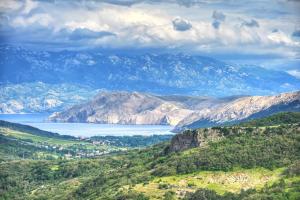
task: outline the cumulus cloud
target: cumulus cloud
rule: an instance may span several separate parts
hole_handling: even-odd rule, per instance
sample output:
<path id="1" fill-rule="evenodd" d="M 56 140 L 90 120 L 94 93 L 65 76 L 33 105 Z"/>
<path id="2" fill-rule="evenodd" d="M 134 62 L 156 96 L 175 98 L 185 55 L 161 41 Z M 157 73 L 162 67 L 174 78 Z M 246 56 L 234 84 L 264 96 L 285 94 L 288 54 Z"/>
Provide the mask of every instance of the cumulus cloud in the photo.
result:
<path id="1" fill-rule="evenodd" d="M 17 10 L 21 8 L 22 6 L 22 5 L 19 1 L 13 0 L 1 0 L 0 3 L 0 11 L 5 12 L 3 11 L 13 10 Z"/>
<path id="2" fill-rule="evenodd" d="M 100 31 L 98 32 L 83 28 L 84 29 L 78 28 L 80 29 L 75 29 L 74 32 L 73 30 L 69 36 L 70 39 L 73 40 L 78 40 L 91 39 L 95 39 L 110 36 L 116 36 L 116 34 L 106 31 Z"/>
<path id="3" fill-rule="evenodd" d="M 102 0 L 103 2 L 116 5 L 125 6 L 132 6 L 136 4 L 145 3 L 151 3 L 149 4 L 156 3 L 160 3 L 164 2 L 168 3 L 177 4 L 182 6 L 189 7 L 196 5 L 200 5 L 214 3 L 218 2 L 222 3 L 222 1 L 227 1 L 225 0 L 220 0 L 213 2 L 215 1 L 207 0 Z"/>
<path id="4" fill-rule="evenodd" d="M 218 11 L 214 11 L 212 15 L 213 20 L 212 25 L 215 29 L 219 29 L 220 26 L 222 22 L 224 22 L 226 18 L 225 14 L 222 14 L 224 13 Z"/>
<path id="5" fill-rule="evenodd" d="M 256 20 L 252 19 L 249 21 L 244 21 L 241 25 L 241 26 L 252 27 L 259 27 L 259 24 Z"/>
<path id="6" fill-rule="evenodd" d="M 219 21 L 214 20 L 212 23 L 212 25 L 215 29 L 219 29 L 219 28 L 221 24 L 221 22 Z"/>
<path id="7" fill-rule="evenodd" d="M 226 15 L 225 17 L 225 13 L 224 15 L 223 13 L 218 11 L 214 11 L 212 17 L 214 20 L 223 21 L 225 21 Z"/>
<path id="8" fill-rule="evenodd" d="M 299 79 L 300 79 L 300 71 L 296 70 L 288 70 L 287 72 L 291 75 Z"/>
<path id="9" fill-rule="evenodd" d="M 295 30 L 292 34 L 293 37 L 300 37 L 300 28 L 299 30 Z"/>
<path id="10" fill-rule="evenodd" d="M 12 22 L 12 26 L 19 27 L 27 27 L 34 24 L 47 27 L 50 23 L 54 21 L 54 19 L 51 15 L 43 13 L 39 13 L 41 14 L 36 14 L 29 17 L 19 16 L 15 18 Z"/>
<path id="11" fill-rule="evenodd" d="M 192 27 L 191 23 L 187 20 L 183 19 L 179 17 L 175 18 L 172 22 L 174 30 L 179 31 L 186 31 L 191 29 Z"/>
<path id="12" fill-rule="evenodd" d="M 28 14 L 33 10 L 38 7 L 38 3 L 37 1 L 27 0 L 26 0 L 24 6 L 23 10 L 22 11 L 23 14 Z"/>
<path id="13" fill-rule="evenodd" d="M 29 6 L 25 10 L 25 1 L 11 5 L 12 9 L 7 9 L 1 24 L 0 39 L 10 38 L 10 40 L 22 45 L 31 42 L 32 44 L 49 43 L 54 45 L 61 44 L 62 48 L 67 48 L 77 46 L 89 48 L 99 47 L 104 48 L 161 48 L 169 50 L 204 52 L 209 53 L 213 52 L 224 53 L 230 52 L 257 53 L 273 53 L 294 55 L 299 49 L 298 35 L 290 35 L 295 27 L 292 20 L 281 21 L 281 18 L 267 19 L 259 17 L 251 20 L 254 13 L 250 15 L 244 14 L 244 10 L 230 11 L 224 7 L 212 7 L 218 4 L 204 3 L 209 0 L 202 0 L 203 4 L 189 7 L 179 5 L 179 0 L 169 0 L 158 2 L 158 0 L 148 1 L 129 0 L 121 1 L 73 1 L 69 3 L 62 1 L 50 2 L 40 1 L 34 6 Z M 6 29 L 2 26 L 14 28 L 14 34 Z M 193 5 L 192 0 L 186 4 Z M 242 19 L 249 19 L 249 21 L 241 20 Z M 272 32 L 276 27 L 277 31 Z"/>
<path id="14" fill-rule="evenodd" d="M 135 4 L 137 4 L 143 2 L 148 2 L 145 0 L 103 0 L 103 2 L 111 4 L 119 5 L 124 6 L 131 6 Z"/>
<path id="15" fill-rule="evenodd" d="M 299 46 L 299 44 L 298 43 L 293 41 L 288 35 L 281 31 L 276 31 L 278 32 L 272 32 L 272 33 L 267 35 L 267 37 L 272 44 L 282 45 L 291 46 Z"/>

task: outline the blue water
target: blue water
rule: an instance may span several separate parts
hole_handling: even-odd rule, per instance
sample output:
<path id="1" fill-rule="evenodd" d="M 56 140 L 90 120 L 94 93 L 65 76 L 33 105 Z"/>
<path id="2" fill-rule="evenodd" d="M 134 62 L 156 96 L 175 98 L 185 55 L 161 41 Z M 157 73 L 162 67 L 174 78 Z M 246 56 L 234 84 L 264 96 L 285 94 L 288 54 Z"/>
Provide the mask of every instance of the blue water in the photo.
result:
<path id="1" fill-rule="evenodd" d="M 25 124 L 39 128 L 39 129 L 53 132 L 66 135 L 76 136 L 80 136 L 89 137 L 97 135 L 104 136 L 121 136 L 144 135 L 154 135 L 173 134 L 170 132 L 173 128 L 172 126 L 158 125 L 128 125 L 106 124 L 101 124 L 79 123 L 58 123 L 46 122 L 48 114 L 0 114 L 0 120 L 4 120 L 12 122 L 20 123 Z"/>

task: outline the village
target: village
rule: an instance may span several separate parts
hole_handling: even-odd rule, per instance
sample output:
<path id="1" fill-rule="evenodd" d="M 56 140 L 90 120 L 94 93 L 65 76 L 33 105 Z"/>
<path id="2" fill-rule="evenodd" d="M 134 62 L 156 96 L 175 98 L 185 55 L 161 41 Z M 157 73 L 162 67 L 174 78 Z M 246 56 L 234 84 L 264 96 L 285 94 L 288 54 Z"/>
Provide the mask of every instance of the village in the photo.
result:
<path id="1" fill-rule="evenodd" d="M 93 141 L 88 138 L 79 138 L 72 143 L 68 144 L 69 143 L 54 144 L 50 142 L 34 142 L 31 140 L 21 140 L 14 138 L 10 137 L 9 139 L 13 141 L 17 141 L 20 145 L 29 146 L 35 149 L 34 152 L 38 155 L 34 156 L 39 158 L 44 157 L 50 159 L 56 158 L 57 159 L 72 159 L 93 158 L 98 157 L 107 154 L 115 152 L 124 151 L 129 148 L 121 148 L 109 145 L 104 141 Z M 25 159 L 30 156 L 30 152 L 20 151 L 21 157 Z"/>

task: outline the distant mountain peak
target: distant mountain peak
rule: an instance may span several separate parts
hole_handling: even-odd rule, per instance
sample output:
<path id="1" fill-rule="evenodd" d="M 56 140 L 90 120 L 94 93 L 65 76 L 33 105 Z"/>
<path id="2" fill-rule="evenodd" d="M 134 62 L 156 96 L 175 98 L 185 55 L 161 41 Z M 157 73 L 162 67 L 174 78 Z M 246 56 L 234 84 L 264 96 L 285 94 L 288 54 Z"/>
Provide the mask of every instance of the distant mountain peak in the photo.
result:
<path id="1" fill-rule="evenodd" d="M 161 54 L 147 53 L 131 54 L 124 52 L 84 51 L 69 51 L 53 52 L 49 51 L 37 52 L 23 48 L 9 47 L 2 46 L 0 53 L 1 58 L 0 63 L 1 67 L 0 80 L 1 83 L 14 83 L 35 82 L 39 81 L 51 84 L 55 83 L 59 84 L 63 83 L 85 85 L 97 89 L 136 91 L 165 95 L 174 94 L 183 95 L 210 96 L 221 97 L 235 95 L 269 95 L 284 92 L 299 90 L 300 86 L 300 80 L 284 72 L 274 71 L 255 66 L 247 67 L 225 63 L 212 58 L 197 55 L 179 54 Z"/>

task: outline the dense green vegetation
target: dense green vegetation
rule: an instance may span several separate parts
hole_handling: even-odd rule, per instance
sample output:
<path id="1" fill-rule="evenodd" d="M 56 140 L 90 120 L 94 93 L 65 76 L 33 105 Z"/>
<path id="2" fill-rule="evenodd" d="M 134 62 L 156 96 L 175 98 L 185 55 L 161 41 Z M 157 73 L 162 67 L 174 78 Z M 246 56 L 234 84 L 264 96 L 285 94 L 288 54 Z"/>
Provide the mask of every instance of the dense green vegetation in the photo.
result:
<path id="1" fill-rule="evenodd" d="M 63 136 L 58 134 L 40 130 L 30 126 L 7 122 L 5 121 L 0 121 L 0 156 L 1 154 L 0 160 L 27 159 L 49 159 L 47 160 L 59 159 L 68 157 L 69 158 L 98 157 L 104 154 L 126 150 L 132 148 L 139 148 L 155 144 L 160 142 L 170 140 L 171 135 L 138 136 L 129 137 L 130 136 L 100 136 L 81 139 L 70 136 Z"/>
<path id="2" fill-rule="evenodd" d="M 237 194 L 231 193 L 227 193 L 223 195 L 218 195 L 215 191 L 206 189 L 200 189 L 193 193 L 186 194 L 185 200 L 197 200 L 201 199 L 220 200 L 245 200 L 271 199 L 271 200 L 276 199 L 295 199 L 293 200 L 299 199 L 300 195 L 300 162 L 296 162 L 296 163 L 290 166 L 282 175 L 281 179 L 275 183 L 270 186 L 266 186 L 260 190 L 253 189 L 243 190 Z"/>
<path id="3" fill-rule="evenodd" d="M 26 158 L 35 159 L 43 157 L 45 159 L 55 159 L 54 152 L 52 149 L 47 149 L 38 147 L 33 145 L 29 145 L 26 143 L 12 138 L 6 137 L 5 136 L 0 134 L 0 147 L 1 145 L 0 152 L 0 162 L 2 162 L 8 160 L 24 159 Z"/>
<path id="4" fill-rule="evenodd" d="M 91 137 L 91 140 L 96 141 L 102 142 L 106 144 L 121 147 L 133 147 L 131 148 L 140 147 L 144 147 L 153 145 L 158 143 L 161 142 L 169 141 L 173 136 L 174 135 L 155 135 L 147 136 L 138 135 L 134 136 L 97 136 Z"/>
<path id="5" fill-rule="evenodd" d="M 159 160 L 159 162 L 153 164 L 154 169 L 153 173 L 156 175 L 172 175 L 178 173 L 190 173 L 199 170 L 222 170 L 226 171 L 231 170 L 235 167 L 249 168 L 258 167 L 264 167 L 270 169 L 285 166 L 300 158 L 300 131 L 298 126 L 279 126 L 281 127 L 255 128 L 251 128 L 243 129 L 235 127 L 222 128 L 223 133 L 228 133 L 237 132 L 234 134 L 230 134 L 221 141 L 210 143 L 209 146 L 202 148 L 196 148 L 176 154 L 169 155 Z"/>
<path id="6" fill-rule="evenodd" d="M 283 112 L 281 113 L 275 114 L 271 116 L 260 119 L 256 119 L 246 122 L 240 124 L 239 126 L 255 127 L 264 126 L 285 125 L 283 124 L 295 124 L 300 123 L 300 112 Z"/>
<path id="7" fill-rule="evenodd" d="M 170 145 L 167 141 L 144 149 L 134 149 L 106 155 L 96 158 L 85 158 L 69 160 L 64 159 L 44 160 L 27 159 L 23 160 L 8 160 L 1 157 L 3 161 L 0 165 L 0 199 L 100 199 L 111 200 L 116 199 L 120 200 L 173 199 L 185 199 L 190 200 L 199 199 L 254 199 L 299 199 L 300 195 L 300 129 L 298 124 L 294 123 L 275 126 L 273 122 L 272 126 L 254 127 L 235 126 L 231 127 L 214 127 L 223 133 L 222 139 L 212 142 L 208 142 L 205 146 L 190 149 L 176 153 L 166 153 L 165 149 Z M 11 140 L 7 148 L 13 149 L 16 141 Z M 1 145 L 7 142 L 4 137 Z"/>
<path id="8" fill-rule="evenodd" d="M 0 134 L 1 138 L 0 143 L 3 144 L 0 148 L 0 155 L 3 155 L 0 160 L 11 159 L 50 159 L 75 158 L 96 157 L 107 153 L 125 150 L 128 150 L 125 148 L 120 148 L 113 146 L 102 144 L 95 144 L 91 141 L 86 139 L 76 139 L 78 138 L 70 139 L 71 138 L 66 139 L 63 137 L 48 137 L 44 135 L 39 135 L 13 130 L 14 129 L 0 127 Z"/>

